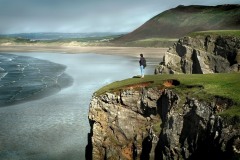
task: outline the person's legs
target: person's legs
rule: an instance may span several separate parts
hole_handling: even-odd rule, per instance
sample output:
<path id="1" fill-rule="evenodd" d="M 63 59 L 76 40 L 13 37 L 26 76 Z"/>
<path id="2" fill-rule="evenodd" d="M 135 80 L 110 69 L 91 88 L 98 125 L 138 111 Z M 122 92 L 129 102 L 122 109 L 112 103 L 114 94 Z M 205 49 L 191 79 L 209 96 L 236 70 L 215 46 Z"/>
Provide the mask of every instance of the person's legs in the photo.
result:
<path id="1" fill-rule="evenodd" d="M 144 69 L 143 65 L 140 66 L 141 74 L 142 79 L 144 76 Z"/>

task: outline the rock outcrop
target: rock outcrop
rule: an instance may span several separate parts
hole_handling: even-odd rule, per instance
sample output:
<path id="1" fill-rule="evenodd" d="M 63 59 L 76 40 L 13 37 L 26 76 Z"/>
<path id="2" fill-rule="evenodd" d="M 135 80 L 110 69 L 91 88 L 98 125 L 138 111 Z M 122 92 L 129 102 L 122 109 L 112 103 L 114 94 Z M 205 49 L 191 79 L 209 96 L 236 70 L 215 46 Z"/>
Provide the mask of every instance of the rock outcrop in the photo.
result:
<path id="1" fill-rule="evenodd" d="M 161 73 L 174 74 L 182 73 L 189 74 L 197 74 L 218 73 L 222 73 L 235 72 L 239 70 L 240 62 L 240 38 L 232 36 L 202 35 L 194 37 L 186 37 L 182 38 L 172 47 L 166 52 L 162 62 L 157 66 L 155 70 L 155 74 L 163 74 Z"/>
<path id="2" fill-rule="evenodd" d="M 100 160 L 125 160 L 140 159 L 144 160 L 153 159 L 218 159 L 237 159 L 240 155 L 240 135 L 239 118 L 232 121 L 226 121 L 216 113 L 218 113 L 230 107 L 234 104 L 231 100 L 217 97 L 211 102 L 205 102 L 186 95 L 180 95 L 168 88 L 150 88 L 140 87 L 135 89 L 130 88 L 116 93 L 106 93 L 99 96 L 93 96 L 90 104 L 89 117 L 91 128 L 91 132 L 89 135 L 89 144 L 87 148 L 88 155 L 87 159 Z"/>

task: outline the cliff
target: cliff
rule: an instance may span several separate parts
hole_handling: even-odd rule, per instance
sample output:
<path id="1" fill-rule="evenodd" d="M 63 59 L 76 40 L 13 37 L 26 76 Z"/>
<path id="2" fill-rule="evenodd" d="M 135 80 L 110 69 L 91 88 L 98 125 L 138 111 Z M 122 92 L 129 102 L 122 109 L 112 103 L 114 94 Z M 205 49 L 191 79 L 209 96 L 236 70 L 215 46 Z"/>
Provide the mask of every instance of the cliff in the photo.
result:
<path id="1" fill-rule="evenodd" d="M 239 116 L 234 116 L 228 119 L 220 114 L 239 105 L 238 98 L 232 99 L 220 96 L 214 95 L 208 100 L 204 100 L 197 94 L 201 92 L 209 97 L 204 85 L 199 85 L 185 84 L 184 80 L 171 79 L 166 80 L 164 77 L 157 76 L 145 77 L 151 79 L 155 78 L 157 82 L 164 80 L 158 85 L 154 86 L 152 80 L 147 83 L 141 83 L 137 85 L 128 85 L 119 89 L 106 92 L 93 96 L 90 105 L 89 116 L 89 120 L 91 127 L 91 131 L 89 135 L 89 144 L 87 148 L 88 155 L 87 159 L 110 159 L 123 160 L 140 159 L 144 160 L 151 159 L 222 159 L 236 159 L 240 157 L 240 128 L 239 124 L 240 120 Z M 236 76 L 239 78 L 239 74 L 232 74 Z M 239 93 L 239 89 L 236 89 L 237 93 Z"/>
<path id="2" fill-rule="evenodd" d="M 169 73 L 176 74 L 180 73 L 193 74 L 221 73 L 238 72 L 240 65 L 240 30 L 223 31 L 222 31 L 218 31 L 198 32 L 190 34 L 189 35 L 179 39 L 177 43 L 176 43 L 166 52 L 162 62 L 160 64 L 155 70 L 155 74 Z"/>

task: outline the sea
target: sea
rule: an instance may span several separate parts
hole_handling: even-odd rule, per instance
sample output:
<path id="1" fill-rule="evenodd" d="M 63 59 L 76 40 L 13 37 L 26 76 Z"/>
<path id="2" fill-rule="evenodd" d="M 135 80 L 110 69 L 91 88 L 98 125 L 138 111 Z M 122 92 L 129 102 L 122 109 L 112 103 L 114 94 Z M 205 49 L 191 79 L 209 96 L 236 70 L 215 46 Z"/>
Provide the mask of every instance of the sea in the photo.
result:
<path id="1" fill-rule="evenodd" d="M 0 159 L 11 160 L 84 160 L 88 137 L 90 130 L 88 118 L 89 104 L 94 92 L 100 88 L 113 82 L 133 77 L 140 74 L 140 70 L 138 62 L 139 57 L 133 57 L 109 55 L 103 55 L 92 53 L 71 54 L 65 53 L 35 52 L 8 52 L 0 53 Z M 147 67 L 144 74 L 154 74 L 154 67 L 161 61 L 161 57 L 153 59 L 147 58 Z"/>
<path id="2" fill-rule="evenodd" d="M 0 38 L 3 37 L 13 38 L 17 38 L 28 39 L 32 41 L 39 40 L 39 41 L 44 40 L 62 40 L 67 39 L 84 38 L 90 38 L 95 37 L 93 38 L 102 37 L 113 36 L 117 36 L 122 35 L 127 33 L 125 32 L 99 32 L 81 33 L 67 33 L 49 32 L 42 32 L 38 33 L 40 32 L 36 33 L 24 33 L 6 34 L 0 34 Z"/>

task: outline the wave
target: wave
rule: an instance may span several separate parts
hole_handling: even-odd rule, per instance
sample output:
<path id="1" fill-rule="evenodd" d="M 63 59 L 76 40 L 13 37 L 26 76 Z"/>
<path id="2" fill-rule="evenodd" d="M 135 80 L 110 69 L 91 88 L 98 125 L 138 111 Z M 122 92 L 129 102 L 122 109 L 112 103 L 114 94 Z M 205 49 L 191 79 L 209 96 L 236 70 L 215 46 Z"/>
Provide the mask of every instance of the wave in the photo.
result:
<path id="1" fill-rule="evenodd" d="M 5 106 L 27 101 L 42 98 L 54 94 L 58 92 L 62 89 L 69 86 L 73 83 L 73 79 L 65 73 L 67 66 L 60 64 L 54 63 L 49 61 L 25 56 L 21 56 L 10 54 L 0 53 L 0 106 Z"/>

